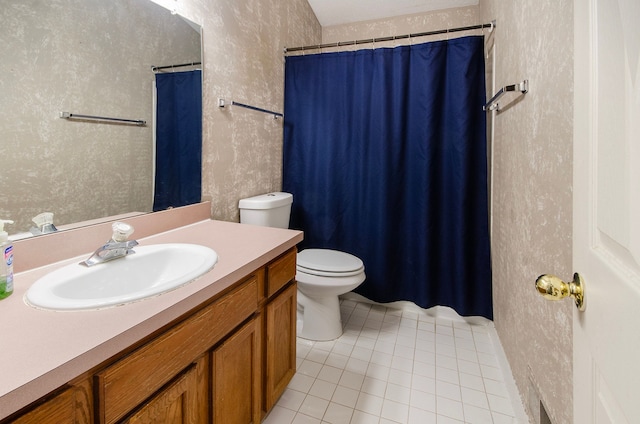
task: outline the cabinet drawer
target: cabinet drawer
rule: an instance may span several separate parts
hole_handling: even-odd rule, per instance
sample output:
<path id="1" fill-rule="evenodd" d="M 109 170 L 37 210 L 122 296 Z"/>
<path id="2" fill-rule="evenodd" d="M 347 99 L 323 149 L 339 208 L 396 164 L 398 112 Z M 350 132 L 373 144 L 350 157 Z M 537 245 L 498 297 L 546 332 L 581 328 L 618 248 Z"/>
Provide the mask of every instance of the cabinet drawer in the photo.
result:
<path id="1" fill-rule="evenodd" d="M 286 284 L 295 278 L 296 270 L 296 255 L 297 253 L 295 247 L 279 258 L 267 265 L 267 297 L 270 297 Z"/>
<path id="2" fill-rule="evenodd" d="M 257 278 L 253 276 L 240 287 L 177 325 L 123 359 L 96 375 L 96 385 L 99 392 L 99 414 L 102 422 L 107 424 L 114 423 L 155 392 L 225 336 L 257 310 L 258 302 Z"/>

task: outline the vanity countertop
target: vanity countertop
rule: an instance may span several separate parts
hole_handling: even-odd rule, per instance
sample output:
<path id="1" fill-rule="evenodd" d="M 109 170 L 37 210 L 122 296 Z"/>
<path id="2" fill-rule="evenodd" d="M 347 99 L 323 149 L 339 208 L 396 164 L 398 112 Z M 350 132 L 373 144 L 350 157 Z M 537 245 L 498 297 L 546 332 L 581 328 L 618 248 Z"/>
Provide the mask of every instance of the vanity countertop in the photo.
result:
<path id="1" fill-rule="evenodd" d="M 0 361 L 2 370 L 0 381 L 0 420 L 95 367 L 211 298 L 215 297 L 253 271 L 259 268 L 302 241 L 302 232 L 298 231 L 254 226 L 220 221 L 206 220 L 137 240 L 141 246 L 162 243 L 193 243 L 210 247 L 218 253 L 219 261 L 212 270 L 186 285 L 169 292 L 133 303 L 100 310 L 63 312 L 39 310 L 25 304 L 23 299 L 27 290 L 38 278 L 59 267 L 86 259 L 91 252 L 66 260 L 15 274 L 14 294 L 0 302 Z"/>

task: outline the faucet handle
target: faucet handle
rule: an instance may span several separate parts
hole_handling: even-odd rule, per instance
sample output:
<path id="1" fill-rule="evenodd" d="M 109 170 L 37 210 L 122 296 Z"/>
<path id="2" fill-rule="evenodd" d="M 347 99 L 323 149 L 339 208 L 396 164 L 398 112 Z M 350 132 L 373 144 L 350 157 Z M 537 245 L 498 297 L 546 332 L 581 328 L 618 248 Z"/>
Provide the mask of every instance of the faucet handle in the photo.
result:
<path id="1" fill-rule="evenodd" d="M 130 225 L 122 222 L 114 222 L 112 225 L 113 234 L 111 239 L 116 242 L 123 242 L 127 241 L 128 237 L 134 232 L 134 228 Z"/>

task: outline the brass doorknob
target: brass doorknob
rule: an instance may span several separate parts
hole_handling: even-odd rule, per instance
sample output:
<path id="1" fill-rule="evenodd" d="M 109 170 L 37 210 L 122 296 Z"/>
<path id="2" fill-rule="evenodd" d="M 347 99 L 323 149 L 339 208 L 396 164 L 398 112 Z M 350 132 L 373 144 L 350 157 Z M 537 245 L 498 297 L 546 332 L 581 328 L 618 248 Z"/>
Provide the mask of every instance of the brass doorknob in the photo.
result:
<path id="1" fill-rule="evenodd" d="M 545 274 L 537 278 L 536 283 L 536 287 L 539 293 L 545 298 L 549 300 L 559 300 L 570 296 L 574 298 L 576 305 L 580 311 L 584 311 L 586 306 L 585 303 L 584 282 L 581 276 L 577 273 L 575 273 L 572 282 L 566 283 L 556 276 Z"/>

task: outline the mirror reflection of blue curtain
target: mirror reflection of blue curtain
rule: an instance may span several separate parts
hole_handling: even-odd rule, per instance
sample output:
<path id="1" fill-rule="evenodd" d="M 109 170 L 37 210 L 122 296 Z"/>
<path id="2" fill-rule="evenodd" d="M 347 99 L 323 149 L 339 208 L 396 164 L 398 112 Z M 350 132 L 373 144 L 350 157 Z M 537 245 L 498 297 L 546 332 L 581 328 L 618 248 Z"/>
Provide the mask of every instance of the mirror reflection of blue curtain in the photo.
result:
<path id="1" fill-rule="evenodd" d="M 492 301 L 487 192 L 486 118 L 482 107 L 485 101 L 483 37 L 475 36 L 403 47 L 286 57 L 283 190 L 294 195 L 291 227 L 304 230 L 306 238 L 300 247 L 332 248 L 358 255 L 365 264 L 367 279 L 355 292 L 377 302 L 407 300 L 426 308 L 438 305 L 453 307 L 459 314 L 492 317 Z"/>
<path id="2" fill-rule="evenodd" d="M 193 71 L 156 74 L 157 107 L 156 112 L 156 172 L 155 176 L 154 211 L 196 203 L 201 200 L 202 123 L 202 79 L 200 70 Z"/>

